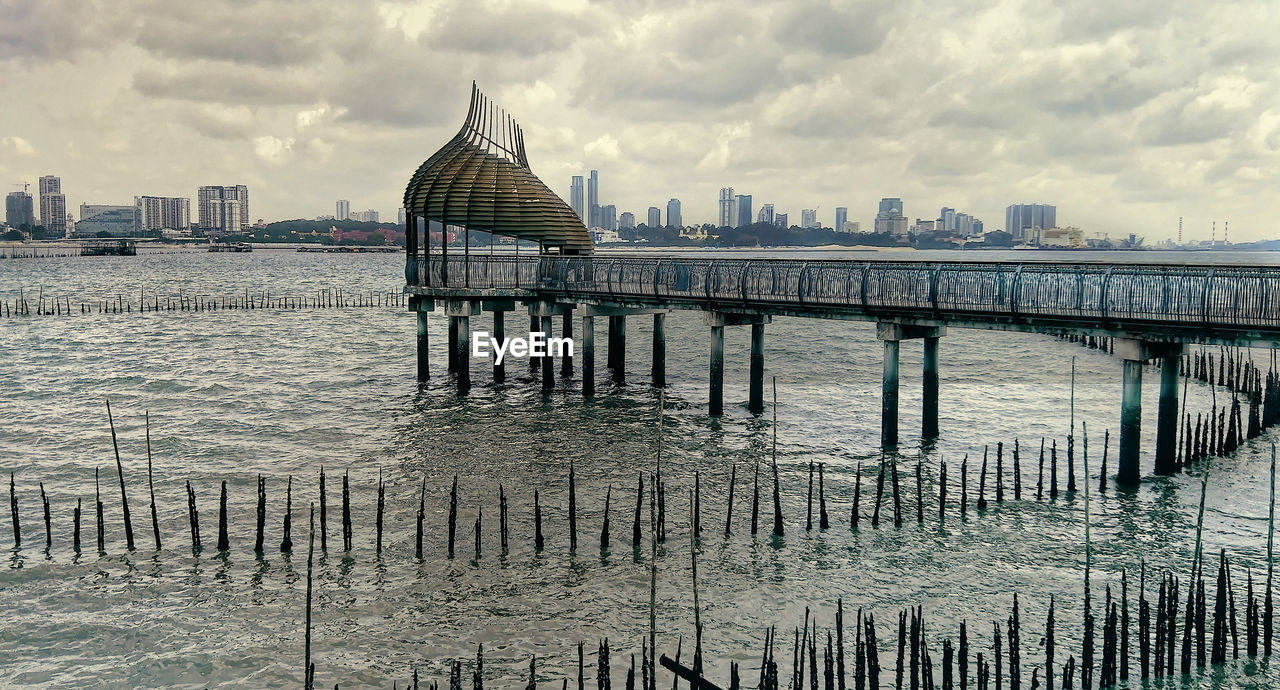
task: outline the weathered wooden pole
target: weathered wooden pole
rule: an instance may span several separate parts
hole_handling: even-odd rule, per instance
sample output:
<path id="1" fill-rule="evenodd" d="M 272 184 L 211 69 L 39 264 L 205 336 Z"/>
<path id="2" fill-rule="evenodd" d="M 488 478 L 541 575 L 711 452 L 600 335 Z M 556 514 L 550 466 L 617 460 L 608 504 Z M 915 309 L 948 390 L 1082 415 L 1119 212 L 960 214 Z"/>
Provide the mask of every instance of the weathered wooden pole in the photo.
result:
<path id="1" fill-rule="evenodd" d="M 995 476 L 995 495 L 997 503 L 1002 503 L 1004 498 L 1003 475 L 1003 442 L 997 442 L 997 452 Z"/>
<path id="2" fill-rule="evenodd" d="M 49 501 L 42 482 L 39 483 L 43 512 L 44 522 L 46 530 L 46 553 L 51 547 L 52 543 L 51 520 L 51 514 Z"/>
<path id="3" fill-rule="evenodd" d="M 886 463 L 882 455 L 879 465 L 879 470 L 877 478 L 876 497 L 871 523 L 873 527 L 878 526 L 881 505 L 883 496 L 885 480 L 885 467 Z"/>
<path id="4" fill-rule="evenodd" d="M 571 457 L 569 476 L 569 530 L 570 548 L 571 552 L 576 551 L 577 541 L 576 495 L 576 486 L 575 463 Z"/>
<path id="5" fill-rule="evenodd" d="M 217 550 L 220 552 L 225 552 L 229 550 L 229 543 L 227 517 L 227 488 L 226 481 L 222 480 L 221 487 L 219 505 L 219 520 Z"/>
<path id="6" fill-rule="evenodd" d="M 777 461 L 777 390 L 776 376 L 772 378 L 773 388 L 773 404 L 772 449 L 773 497 L 774 515 L 773 534 L 778 537 L 783 536 L 783 521 L 780 500 L 780 491 Z"/>
<path id="7" fill-rule="evenodd" d="M 1054 687 L 1054 665 L 1055 661 L 1054 656 L 1055 649 L 1054 645 L 1055 613 L 1055 599 L 1051 593 L 1050 603 L 1047 615 L 1044 640 L 1045 660 L 1046 687 L 1050 690 Z"/>
<path id="8" fill-rule="evenodd" d="M 483 508 L 482 506 L 477 509 L 477 516 L 474 525 L 474 535 L 475 561 L 478 563 L 481 557 L 481 532 L 483 512 Z"/>
<path id="9" fill-rule="evenodd" d="M 73 531 L 73 549 L 76 554 L 79 554 L 81 547 L 81 527 L 82 499 L 77 498 L 77 504 L 73 511 L 73 520 L 74 524 Z"/>
<path id="10" fill-rule="evenodd" d="M 1021 479 L 1020 456 L 1020 448 L 1019 441 L 1016 437 L 1013 452 L 1013 478 L 1014 500 L 1021 500 Z"/>
<path id="11" fill-rule="evenodd" d="M 855 487 L 853 504 L 851 509 L 850 518 L 850 528 L 854 530 L 858 529 L 858 524 L 860 516 L 860 496 L 861 474 L 861 463 L 860 460 L 857 464 L 855 472 Z M 860 634 L 861 630 L 860 626 L 856 634 Z"/>
<path id="12" fill-rule="evenodd" d="M 980 474 L 979 493 L 977 503 L 977 507 L 980 511 L 986 509 L 988 504 L 985 498 L 985 487 L 987 471 L 987 463 L 988 455 L 986 446 L 984 446 L 984 454 Z"/>
<path id="13" fill-rule="evenodd" d="M 261 554 L 264 549 L 264 537 L 266 513 L 266 496 L 264 480 L 260 472 L 257 477 L 257 504 L 256 509 L 257 524 L 255 538 L 255 545 L 254 549 L 255 553 Z"/>
<path id="14" fill-rule="evenodd" d="M 508 510 L 508 504 L 503 485 L 499 485 L 499 510 L 500 532 L 500 542 L 503 555 L 508 551 L 509 545 Z"/>
<path id="15" fill-rule="evenodd" d="M 423 539 L 425 508 L 425 497 L 426 477 L 424 476 L 421 487 L 420 500 L 416 520 L 415 557 L 420 560 L 423 558 Z"/>
<path id="16" fill-rule="evenodd" d="M 188 479 L 186 485 L 188 500 L 188 513 L 192 544 L 193 553 L 198 553 L 202 549 L 200 535 L 199 518 L 195 498 L 195 494 Z M 101 552 L 101 536 L 99 538 L 99 548 Z M 97 502 L 101 507 L 101 500 Z M 99 536 L 101 533 L 101 528 L 99 528 Z"/>
<path id="17" fill-rule="evenodd" d="M 327 552 L 327 515 L 326 478 L 323 465 L 321 465 L 319 479 L 319 501 L 320 505 L 319 518 L 319 531 L 321 548 L 322 552 Z"/>
<path id="18" fill-rule="evenodd" d="M 349 469 L 344 472 L 342 484 L 342 532 L 344 552 L 350 552 L 352 548 L 352 522 L 350 506 L 349 477 Z"/>
<path id="19" fill-rule="evenodd" d="M 1263 644 L 1264 656 L 1270 656 L 1272 650 L 1273 628 L 1273 550 L 1276 496 L 1276 446 L 1273 442 L 1272 447 L 1270 473 L 1270 491 L 1268 521 L 1267 564 L 1266 590 L 1264 595 L 1263 616 Z"/>
<path id="20" fill-rule="evenodd" d="M 962 515 L 967 514 L 968 499 L 967 484 L 967 471 L 968 453 L 963 456 L 961 468 L 961 491 L 960 512 Z"/>
<path id="21" fill-rule="evenodd" d="M 292 475 L 288 476 L 287 487 L 286 510 L 283 526 L 283 535 L 280 548 L 281 552 L 288 553 L 292 551 L 291 527 L 291 499 Z"/>
<path id="22" fill-rule="evenodd" d="M 534 497 L 535 529 L 535 550 L 540 551 L 543 549 L 544 543 L 542 528 L 542 519 L 539 496 L 539 492 L 535 488 Z"/>
<path id="23" fill-rule="evenodd" d="M 947 469 L 945 457 L 940 459 L 939 480 L 939 496 L 938 517 L 940 524 L 945 518 L 946 497 L 947 485 Z M 946 656 L 944 651 L 944 657 Z"/>
<path id="24" fill-rule="evenodd" d="M 313 569 L 315 538 L 315 507 L 312 503 L 310 511 L 310 524 L 307 569 L 307 590 L 305 616 L 304 668 L 305 680 L 304 686 L 307 690 L 311 690 L 314 686 L 314 668 L 311 661 L 311 633 L 313 578 Z"/>
<path id="25" fill-rule="evenodd" d="M 736 461 L 731 465 L 731 476 L 729 486 L 726 512 L 725 533 L 725 539 L 729 538 L 731 531 L 733 507 L 734 493 L 736 481 Z"/>
<path id="26" fill-rule="evenodd" d="M 760 496 L 759 491 L 759 458 L 757 457 L 754 464 L 753 493 L 751 523 L 751 533 L 754 537 L 758 531 L 759 500 Z"/>
<path id="27" fill-rule="evenodd" d="M 1045 445 L 1045 441 L 1042 436 L 1038 464 L 1038 473 L 1036 499 L 1042 501 L 1044 489 L 1044 461 L 1045 457 L 1044 453 Z"/>
<path id="28" fill-rule="evenodd" d="M 607 489 L 603 520 L 601 533 L 600 544 L 601 550 L 605 550 L 609 548 L 610 544 L 610 518 L 611 492 L 612 486 L 610 485 Z"/>
<path id="29" fill-rule="evenodd" d="M 161 549 L 161 539 L 158 521 L 158 516 L 152 472 L 152 465 L 149 422 L 149 411 L 145 413 L 146 433 L 146 447 L 148 466 L 148 481 L 150 497 L 150 509 L 153 527 L 153 532 L 155 543 L 155 547 L 157 551 Z"/>
<path id="30" fill-rule="evenodd" d="M 455 550 L 455 543 L 457 512 L 457 476 L 455 473 L 450 495 L 450 502 L 448 522 L 448 557 L 453 559 Z"/>
<path id="31" fill-rule="evenodd" d="M 95 467 L 95 492 L 96 514 L 96 526 L 98 551 L 100 555 L 105 553 L 105 536 L 104 505 L 101 499 L 99 480 L 99 472 L 97 467 Z M 11 477 L 11 492 L 12 490 L 12 475 Z M 15 527 L 18 522 L 15 520 Z"/>
<path id="32" fill-rule="evenodd" d="M 922 525 L 924 521 L 923 500 L 923 484 L 922 461 L 918 461 L 915 469 L 915 473 L 917 518 L 918 524 Z"/>
<path id="33" fill-rule="evenodd" d="M 639 548 L 641 537 L 641 518 L 644 494 L 643 470 L 639 474 L 637 491 L 637 495 L 632 534 L 632 544 L 634 548 Z"/>
<path id="34" fill-rule="evenodd" d="M 381 468 L 379 468 L 379 472 L 377 492 L 376 533 L 376 553 L 380 555 L 382 552 L 385 500 L 385 486 L 382 474 Z"/>
<path id="35" fill-rule="evenodd" d="M 818 463 L 819 490 L 819 529 L 824 530 L 829 529 L 829 516 L 826 507 L 825 496 L 823 463 Z"/>
<path id="36" fill-rule="evenodd" d="M 811 531 L 813 524 L 813 489 L 814 465 L 811 460 L 808 467 L 808 484 L 806 506 L 806 531 Z"/>
<path id="37" fill-rule="evenodd" d="M 108 398 L 106 404 L 118 473 L 118 477 L 121 491 L 121 497 L 127 545 L 128 550 L 133 551 L 135 547 L 131 518 L 123 476 L 122 464 L 118 448 L 118 442 Z"/>
<path id="38" fill-rule="evenodd" d="M 14 548 L 19 548 L 21 545 L 21 536 L 19 512 L 17 500 L 14 473 L 10 472 L 10 503 L 14 542 Z"/>

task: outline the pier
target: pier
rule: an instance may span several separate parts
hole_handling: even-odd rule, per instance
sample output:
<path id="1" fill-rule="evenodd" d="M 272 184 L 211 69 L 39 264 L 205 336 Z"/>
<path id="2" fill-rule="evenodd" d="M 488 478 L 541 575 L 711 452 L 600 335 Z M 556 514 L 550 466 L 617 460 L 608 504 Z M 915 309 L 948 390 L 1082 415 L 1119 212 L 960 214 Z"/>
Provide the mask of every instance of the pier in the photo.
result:
<path id="1" fill-rule="evenodd" d="M 888 451 L 898 446 L 899 353 L 903 341 L 920 341 L 923 349 L 922 437 L 937 437 L 942 341 L 951 327 L 1108 339 L 1123 362 L 1118 484 L 1134 486 L 1139 479 L 1143 363 L 1159 362 L 1161 375 L 1155 472 L 1174 473 L 1179 425 L 1178 378 L 1186 344 L 1275 347 L 1280 344 L 1280 269 L 1242 266 L 1005 262 L 938 262 L 597 256 L 580 218 L 530 171 L 521 128 L 474 87 L 468 113 L 460 132 L 420 166 L 406 186 L 406 292 L 418 317 L 418 379 L 429 379 L 427 314 L 439 306 L 448 317 L 449 372 L 462 392 L 470 386 L 469 319 L 489 310 L 499 331 L 507 312 L 528 310 L 532 330 L 553 334 L 553 319 L 561 318 L 561 334 L 572 335 L 574 313 L 582 319 L 581 388 L 584 395 L 595 395 L 595 319 L 607 317 L 608 366 L 613 382 L 624 383 L 627 317 L 652 317 L 653 344 L 651 380 L 655 386 L 666 386 L 666 314 L 675 309 L 702 312 L 709 332 L 708 411 L 713 417 L 723 414 L 724 328 L 751 327 L 749 411 L 762 413 L 765 328 L 778 316 L 874 322 L 883 348 L 881 446 Z M 538 243 L 538 255 L 516 256 L 473 252 L 469 242 L 472 229 Z M 548 356 L 530 362 L 540 371 L 543 390 L 554 388 L 555 367 Z M 447 229 L 462 234 L 462 252 L 450 248 Z M 573 376 L 572 362 L 562 362 L 561 377 Z M 506 374 L 495 364 L 495 381 Z"/>

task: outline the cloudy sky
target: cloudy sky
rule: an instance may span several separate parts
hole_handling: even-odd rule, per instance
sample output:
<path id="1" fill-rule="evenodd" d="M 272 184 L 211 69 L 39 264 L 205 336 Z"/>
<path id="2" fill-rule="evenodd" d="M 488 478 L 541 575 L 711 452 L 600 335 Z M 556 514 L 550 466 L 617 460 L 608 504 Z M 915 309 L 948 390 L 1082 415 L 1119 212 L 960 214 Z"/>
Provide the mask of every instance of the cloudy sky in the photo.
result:
<path id="1" fill-rule="evenodd" d="M 868 226 L 881 196 L 901 196 L 909 217 L 935 218 L 941 205 L 969 212 L 1001 228 L 1007 203 L 1055 202 L 1060 222 L 1115 236 L 1133 231 L 1152 240 L 1173 236 L 1182 215 L 1187 238 L 1207 237 L 1212 220 L 1231 221 L 1232 240 L 1275 238 L 1280 131 L 1280 5 L 1273 2 L 1090 0 L 767 2 L 748 0 L 491 1 L 235 0 L 0 0 L 0 181 L 6 186 L 58 173 L 74 214 L 80 203 L 129 203 L 136 194 L 194 197 L 200 184 L 248 184 L 254 217 L 270 220 L 332 214 L 338 197 L 393 218 L 409 174 L 455 132 L 465 114 L 471 79 L 519 119 L 534 171 L 565 198 L 571 175 L 600 170 L 601 200 L 637 214 L 679 196 L 688 222 L 713 221 L 719 187 L 731 186 L 798 219 L 801 208 L 819 207 L 819 219 L 830 225 L 837 205 Z"/>

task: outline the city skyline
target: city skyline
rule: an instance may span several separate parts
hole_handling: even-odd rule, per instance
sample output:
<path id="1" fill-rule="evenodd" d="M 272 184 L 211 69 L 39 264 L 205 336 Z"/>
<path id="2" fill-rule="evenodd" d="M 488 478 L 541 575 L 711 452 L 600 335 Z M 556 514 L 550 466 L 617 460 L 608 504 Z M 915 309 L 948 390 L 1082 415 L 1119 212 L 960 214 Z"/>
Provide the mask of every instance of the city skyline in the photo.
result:
<path id="1" fill-rule="evenodd" d="M 1175 236 L 1182 216 L 1186 239 L 1207 239 L 1212 221 L 1230 220 L 1234 241 L 1270 238 L 1278 209 L 1269 184 L 1280 162 L 1280 93 L 1266 7 L 1244 3 L 1186 4 L 1176 12 L 1112 4 L 1081 10 L 1001 4 L 978 12 L 913 3 L 844 8 L 809 2 L 754 8 L 719 1 L 697 6 L 534 3 L 517 8 L 484 4 L 456 11 L 453 3 L 350 3 L 333 12 L 300 12 L 289 3 L 265 2 L 246 10 L 220 1 L 182 9 L 177 21 L 127 0 L 107 12 L 48 3 L 14 8 L 0 42 L 0 75 L 19 100 L 0 117 L 0 173 L 8 190 L 52 171 L 61 176 L 69 208 L 106 201 L 125 203 L 142 193 L 180 197 L 209 179 L 238 180 L 255 190 L 255 218 L 313 218 L 337 198 L 358 198 L 388 218 L 400 204 L 404 178 L 447 138 L 466 107 L 469 81 L 476 79 L 525 124 L 547 134 L 528 141 L 532 170 L 564 195 L 561 180 L 594 168 L 609 179 L 608 202 L 636 213 L 672 195 L 683 199 L 686 224 L 715 219 L 714 194 L 730 180 L 781 210 L 819 208 L 825 223 L 837 203 L 867 227 L 867 209 L 883 196 L 901 196 L 915 208 L 958 207 L 996 227 L 1011 202 L 1042 199 L 1071 211 L 1072 223 L 1114 236 L 1130 230 L 1154 238 Z M 931 50 L 905 51 L 889 35 L 906 27 L 928 28 Z M 1225 21 L 1239 30 L 1232 36 L 1202 31 Z M 228 40 L 215 40 L 197 27 L 218 26 Z M 658 60 L 651 48 L 661 36 L 668 57 Z M 229 75 L 217 88 L 204 74 Z"/>

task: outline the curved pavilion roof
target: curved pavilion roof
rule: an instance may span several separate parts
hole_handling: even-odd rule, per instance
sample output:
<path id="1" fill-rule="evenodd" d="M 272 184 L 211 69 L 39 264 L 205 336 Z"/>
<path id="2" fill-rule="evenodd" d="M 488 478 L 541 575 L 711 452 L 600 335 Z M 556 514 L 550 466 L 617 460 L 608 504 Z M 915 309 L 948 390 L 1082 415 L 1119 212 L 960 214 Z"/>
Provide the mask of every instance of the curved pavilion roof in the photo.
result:
<path id="1" fill-rule="evenodd" d="M 525 153 L 522 130 L 513 119 L 481 93 L 474 83 L 467 119 L 458 133 L 418 168 L 406 187 L 403 203 L 407 213 L 446 224 L 539 242 L 545 247 L 558 247 L 565 253 L 591 253 L 594 245 L 581 219 L 564 201 L 535 176 L 529 167 Z"/>

